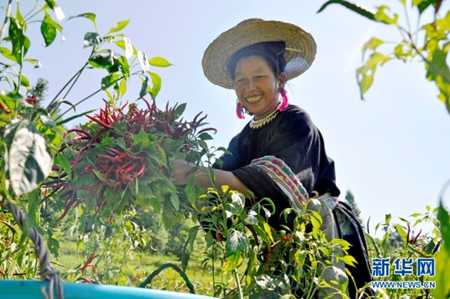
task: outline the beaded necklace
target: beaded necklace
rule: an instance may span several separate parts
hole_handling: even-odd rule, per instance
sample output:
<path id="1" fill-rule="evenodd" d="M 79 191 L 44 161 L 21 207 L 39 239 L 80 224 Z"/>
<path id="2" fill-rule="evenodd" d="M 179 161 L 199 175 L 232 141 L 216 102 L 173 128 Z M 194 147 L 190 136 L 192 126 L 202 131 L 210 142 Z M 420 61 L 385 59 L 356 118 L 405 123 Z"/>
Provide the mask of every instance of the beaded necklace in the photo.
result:
<path id="1" fill-rule="evenodd" d="M 276 109 L 269 114 L 265 117 L 256 121 L 254 118 L 250 121 L 249 125 L 251 129 L 258 129 L 264 126 L 270 122 L 274 119 L 275 119 L 279 112 L 279 109 L 282 104 L 282 101 L 280 101 Z"/>

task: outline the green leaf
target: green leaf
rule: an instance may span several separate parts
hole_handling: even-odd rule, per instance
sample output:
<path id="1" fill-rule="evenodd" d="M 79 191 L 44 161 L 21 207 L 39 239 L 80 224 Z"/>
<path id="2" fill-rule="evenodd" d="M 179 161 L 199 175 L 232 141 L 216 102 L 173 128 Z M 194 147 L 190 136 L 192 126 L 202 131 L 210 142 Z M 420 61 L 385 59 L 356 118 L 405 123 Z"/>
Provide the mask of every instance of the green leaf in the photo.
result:
<path id="1" fill-rule="evenodd" d="M 46 4 L 52 9 L 56 6 L 56 4 L 54 0 L 45 0 Z"/>
<path id="2" fill-rule="evenodd" d="M 47 247 L 51 253 L 57 257 L 58 257 L 59 253 L 59 250 L 60 246 L 59 242 L 54 235 L 51 235 L 47 240 Z"/>
<path id="3" fill-rule="evenodd" d="M 30 83 L 28 78 L 23 75 L 20 77 L 21 83 L 20 81 L 21 85 L 22 86 L 23 86 L 27 88 L 28 87 L 30 87 Z"/>
<path id="4" fill-rule="evenodd" d="M 152 87 L 149 86 L 148 88 L 148 92 L 151 96 L 153 100 L 157 98 L 156 97 L 161 89 L 162 81 L 161 77 L 155 73 L 149 72 L 148 73 L 152 80 Z"/>
<path id="5" fill-rule="evenodd" d="M 264 241 L 265 244 L 269 245 L 274 241 L 270 239 L 269 238 L 269 237 L 265 231 L 260 227 L 261 224 L 260 222 L 260 225 L 252 225 L 252 226 L 255 230 L 260 238 Z"/>
<path id="6" fill-rule="evenodd" d="M 8 49 L 3 47 L 0 47 L 0 54 L 2 54 L 2 56 L 8 59 L 13 61 L 14 62 L 18 62 L 17 59 L 11 51 L 11 50 Z"/>
<path id="7" fill-rule="evenodd" d="M 41 33 L 44 39 L 46 46 L 48 46 L 53 43 L 56 37 L 57 33 L 57 31 L 62 31 L 62 27 L 56 22 L 55 22 L 47 12 L 45 12 L 45 15 L 43 20 L 41 24 Z"/>
<path id="8" fill-rule="evenodd" d="M 397 24 L 398 19 L 398 15 L 396 14 L 395 13 L 393 17 L 391 17 L 385 13 L 385 10 L 389 10 L 389 7 L 384 5 L 378 7 L 378 10 L 375 15 L 375 20 L 386 24 Z"/>
<path id="9" fill-rule="evenodd" d="M 84 47 L 87 47 L 96 46 L 102 43 L 103 42 L 103 38 L 96 32 L 87 32 L 84 37 Z"/>
<path id="10" fill-rule="evenodd" d="M 248 240 L 246 236 L 242 233 L 241 232 L 236 230 L 232 230 L 230 233 L 225 246 L 226 254 L 224 255 L 228 256 L 233 255 L 237 253 L 245 253 L 248 249 Z"/>
<path id="11" fill-rule="evenodd" d="M 348 255 L 341 257 L 337 257 L 338 260 L 342 261 L 347 265 L 349 265 L 353 267 L 356 267 L 356 263 L 357 265 L 358 263 L 354 257 L 350 255 Z"/>
<path id="12" fill-rule="evenodd" d="M 213 138 L 210 134 L 206 133 L 202 133 L 197 137 L 200 139 L 204 141 L 209 140 L 213 140 Z"/>
<path id="13" fill-rule="evenodd" d="M 369 40 L 369 41 L 365 43 L 362 49 L 362 56 L 364 56 L 365 52 L 369 49 L 373 51 L 375 51 L 378 47 L 384 43 L 385 42 L 375 37 L 374 37 Z"/>
<path id="14" fill-rule="evenodd" d="M 401 225 L 397 224 L 394 225 L 394 226 L 397 231 L 401 237 L 401 238 L 405 245 L 407 244 L 407 234 L 403 227 Z"/>
<path id="15" fill-rule="evenodd" d="M 37 217 L 39 198 L 38 194 L 39 190 L 35 188 L 35 190 L 28 194 L 28 213 L 27 213 L 30 224 L 36 228 L 38 227 Z"/>
<path id="16" fill-rule="evenodd" d="M 349 242 L 343 239 L 341 239 L 335 238 L 330 241 L 331 245 L 332 244 L 340 245 L 338 246 L 345 250 L 349 250 L 349 249 L 351 245 Z"/>
<path id="17" fill-rule="evenodd" d="M 116 73 L 112 73 L 102 78 L 101 83 L 102 90 L 103 89 L 107 89 L 117 84 L 118 82 L 121 77 L 120 75 Z"/>
<path id="18" fill-rule="evenodd" d="M 182 264 L 182 271 L 186 271 L 190 257 L 190 253 L 194 251 L 194 246 L 196 238 L 197 235 L 200 230 L 200 226 L 194 226 L 189 229 L 188 234 L 186 241 L 183 246 L 182 252 L 182 256 L 181 260 Z"/>
<path id="19" fill-rule="evenodd" d="M 383 64 L 391 59 L 391 57 L 382 54 L 375 51 L 370 57 L 363 66 L 357 69 L 356 72 L 357 79 L 360 89 L 361 99 L 364 99 L 363 95 L 365 94 L 372 84 L 374 79 L 374 75 L 378 66 Z"/>
<path id="20" fill-rule="evenodd" d="M 133 144 L 136 149 L 140 151 L 149 148 L 151 143 L 149 138 L 147 134 L 144 130 L 142 130 L 137 134 L 132 134 Z"/>
<path id="21" fill-rule="evenodd" d="M 35 126 L 28 120 L 24 119 L 22 120 L 13 120 L 5 126 L 4 140 L 5 150 L 5 167 L 7 179 L 16 195 L 19 196 L 28 193 L 37 188 L 40 183 L 49 175 L 54 160 L 48 151 L 45 140 L 42 135 L 38 132 Z"/>
<path id="22" fill-rule="evenodd" d="M 80 15 L 70 17 L 69 20 L 75 18 L 80 18 L 80 17 L 89 19 L 90 20 L 91 20 L 94 25 L 95 31 L 99 31 L 97 30 L 96 19 L 96 15 L 93 13 L 84 13 L 82 14 L 78 14 Z"/>
<path id="23" fill-rule="evenodd" d="M 188 200 L 192 205 L 195 205 L 196 200 L 197 200 L 195 184 L 195 180 L 194 179 L 190 179 L 186 186 L 184 190 Z"/>
<path id="24" fill-rule="evenodd" d="M 149 64 L 153 66 L 160 67 L 167 67 L 173 65 L 164 58 L 160 57 L 153 57 L 153 58 L 149 60 Z"/>
<path id="25" fill-rule="evenodd" d="M 72 178 L 72 174 L 71 167 L 70 163 L 67 157 L 60 152 L 57 152 L 55 156 L 55 164 L 61 167 L 67 174 L 69 179 L 71 179 Z"/>
<path id="26" fill-rule="evenodd" d="M 419 12 L 419 15 L 423 13 L 428 7 L 436 2 L 436 0 L 413 0 L 412 3 L 412 5 L 417 7 Z"/>
<path id="27" fill-rule="evenodd" d="M 25 61 L 30 63 L 34 65 L 34 68 L 38 68 L 42 67 L 42 66 L 39 60 L 36 59 L 26 58 Z"/>
<path id="28" fill-rule="evenodd" d="M 185 103 L 181 103 L 183 104 L 178 105 L 176 109 L 175 110 L 175 115 L 176 115 L 175 117 L 177 118 L 181 116 L 184 112 L 186 108 L 187 104 Z"/>
<path id="29" fill-rule="evenodd" d="M 126 21 L 121 21 L 117 23 L 117 26 L 110 29 L 107 34 L 114 33 L 112 32 L 117 32 L 121 30 L 127 26 L 130 21 L 131 20 L 124 20 Z"/>
<path id="30" fill-rule="evenodd" d="M 90 65 L 96 68 L 105 69 L 109 72 L 111 73 L 116 72 L 119 70 L 118 62 L 118 58 L 112 50 L 108 49 L 97 52 L 93 55 L 88 61 Z"/>
<path id="31" fill-rule="evenodd" d="M 441 200 L 438 211 L 437 218 L 440 224 L 440 229 L 444 245 L 450 253 L 450 213 L 445 209 Z"/>
<path id="32" fill-rule="evenodd" d="M 375 12 L 372 11 L 358 4 L 356 4 L 346 1 L 334 0 L 330 0 L 321 6 L 317 13 L 319 13 L 323 11 L 328 5 L 333 4 L 339 4 L 358 14 L 367 18 L 371 20 L 375 20 Z"/>
<path id="33" fill-rule="evenodd" d="M 12 52 L 15 57 L 17 62 L 21 64 L 31 44 L 29 39 L 25 35 L 23 29 L 19 23 L 15 18 L 11 17 L 10 16 L 9 37 L 12 44 Z"/>
<path id="34" fill-rule="evenodd" d="M 119 91 L 118 98 L 120 98 L 124 96 L 126 92 L 127 88 L 127 81 L 125 79 L 121 79 L 123 80 L 120 80 L 119 87 Z"/>
<path id="35" fill-rule="evenodd" d="M 176 211 L 178 211 L 180 206 L 179 198 L 177 194 L 175 193 L 171 193 L 170 196 L 170 198 L 172 205 Z"/>
<path id="36" fill-rule="evenodd" d="M 144 78 L 141 77 L 142 84 L 141 87 L 139 94 L 139 98 L 144 98 L 147 93 L 148 88 L 149 88 L 148 84 L 149 78 L 146 76 L 144 76 Z"/>
<path id="37" fill-rule="evenodd" d="M 439 76 L 444 82 L 442 83 L 450 83 L 450 69 L 447 63 L 448 47 L 448 43 L 442 48 L 444 49 L 436 48 L 429 51 L 429 55 L 432 58 L 427 62 L 426 66 L 427 72 L 426 76 L 428 80 L 437 81 Z M 445 86 L 438 86 L 441 90 L 446 90 Z"/>
<path id="38" fill-rule="evenodd" d="M 96 111 L 98 109 L 93 109 L 82 113 L 75 115 L 63 120 L 57 122 L 56 125 L 56 126 L 60 126 L 73 120 L 85 115 Z"/>
<path id="39" fill-rule="evenodd" d="M 237 267 L 242 263 L 242 255 L 247 252 L 248 248 L 248 240 L 246 236 L 239 231 L 235 230 L 232 230 L 226 242 L 225 246 L 225 250 L 226 262 L 223 268 L 225 271 L 229 271 L 233 270 Z"/>
<path id="40" fill-rule="evenodd" d="M 118 61 L 119 68 L 124 78 L 126 78 L 130 77 L 130 66 L 128 62 L 126 57 L 124 56 L 119 56 Z"/>
<path id="41" fill-rule="evenodd" d="M 413 218 L 420 217 L 423 215 L 420 213 L 412 213 L 412 214 L 408 216 L 413 217 L 415 217 Z"/>

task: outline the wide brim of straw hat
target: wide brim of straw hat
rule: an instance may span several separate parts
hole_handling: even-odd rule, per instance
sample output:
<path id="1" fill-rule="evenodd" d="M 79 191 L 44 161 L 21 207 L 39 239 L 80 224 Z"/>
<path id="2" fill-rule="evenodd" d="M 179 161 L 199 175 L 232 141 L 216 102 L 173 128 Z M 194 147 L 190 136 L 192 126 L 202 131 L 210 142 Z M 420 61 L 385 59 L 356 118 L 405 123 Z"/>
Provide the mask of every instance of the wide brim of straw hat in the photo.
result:
<path id="1" fill-rule="evenodd" d="M 279 21 L 267 21 L 260 19 L 249 19 L 240 23 L 236 26 L 224 32 L 211 43 L 205 51 L 202 62 L 203 70 L 205 75 L 212 83 L 228 89 L 234 89 L 234 84 L 228 70 L 228 63 L 230 59 L 236 52 L 245 47 L 258 43 L 265 42 L 284 41 L 286 45 L 286 50 L 284 54 L 287 62 L 285 71 L 289 80 L 298 76 L 307 70 L 311 65 L 314 60 L 316 52 L 316 44 L 312 36 L 297 25 L 292 24 Z"/>

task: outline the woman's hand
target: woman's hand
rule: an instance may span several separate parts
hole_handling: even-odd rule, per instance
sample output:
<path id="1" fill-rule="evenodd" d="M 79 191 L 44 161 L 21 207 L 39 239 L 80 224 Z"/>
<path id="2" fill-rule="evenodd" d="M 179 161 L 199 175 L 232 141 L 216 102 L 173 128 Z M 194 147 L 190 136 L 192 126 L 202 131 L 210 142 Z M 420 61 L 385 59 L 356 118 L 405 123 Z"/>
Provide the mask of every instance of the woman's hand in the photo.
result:
<path id="1" fill-rule="evenodd" d="M 174 161 L 174 166 L 173 181 L 175 185 L 186 185 L 192 177 L 195 179 L 195 184 L 199 187 L 205 189 L 209 187 L 213 187 L 212 181 L 214 181 L 216 188 L 220 188 L 224 185 L 228 185 L 232 189 L 241 192 L 245 196 L 250 198 L 253 197 L 252 193 L 248 191 L 248 189 L 232 172 L 215 169 L 213 171 L 215 177 L 214 180 L 210 179 L 205 169 L 201 167 L 197 168 L 195 164 L 186 162 L 187 161 L 179 159 Z"/>
<path id="2" fill-rule="evenodd" d="M 192 170 L 193 167 L 189 163 L 184 160 L 179 159 L 174 161 L 174 166 L 173 181 L 175 185 L 186 185 L 191 177 L 193 173 Z"/>

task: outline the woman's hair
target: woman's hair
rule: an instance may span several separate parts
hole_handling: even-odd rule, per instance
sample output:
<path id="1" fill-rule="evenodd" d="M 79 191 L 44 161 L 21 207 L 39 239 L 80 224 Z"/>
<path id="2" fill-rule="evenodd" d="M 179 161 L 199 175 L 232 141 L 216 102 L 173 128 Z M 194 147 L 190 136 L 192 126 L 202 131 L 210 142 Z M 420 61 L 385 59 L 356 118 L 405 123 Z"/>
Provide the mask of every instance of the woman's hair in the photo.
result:
<path id="1" fill-rule="evenodd" d="M 264 42 L 258 43 L 245 47 L 241 49 L 231 56 L 227 66 L 229 74 L 234 81 L 235 74 L 235 69 L 238 61 L 242 58 L 251 56 L 256 55 L 261 56 L 269 65 L 273 71 L 276 76 L 283 72 L 285 68 L 286 62 L 284 54 L 285 50 L 285 42 L 279 41 L 281 42 Z"/>

